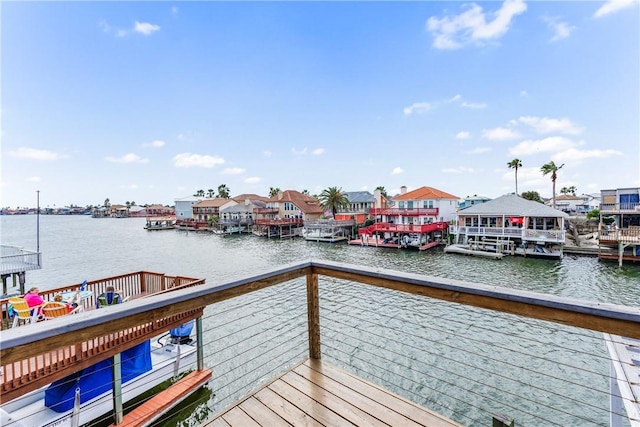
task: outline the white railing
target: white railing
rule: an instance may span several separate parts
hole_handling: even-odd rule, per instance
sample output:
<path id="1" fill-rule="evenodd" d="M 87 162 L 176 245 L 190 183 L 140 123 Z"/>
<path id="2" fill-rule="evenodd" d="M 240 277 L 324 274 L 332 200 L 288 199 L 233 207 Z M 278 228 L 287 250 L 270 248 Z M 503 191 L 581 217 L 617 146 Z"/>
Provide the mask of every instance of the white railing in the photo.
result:
<path id="1" fill-rule="evenodd" d="M 24 249 L 20 247 L 4 245 L 1 245 L 0 256 L 0 274 L 4 275 L 41 269 L 42 264 L 41 253 Z"/>

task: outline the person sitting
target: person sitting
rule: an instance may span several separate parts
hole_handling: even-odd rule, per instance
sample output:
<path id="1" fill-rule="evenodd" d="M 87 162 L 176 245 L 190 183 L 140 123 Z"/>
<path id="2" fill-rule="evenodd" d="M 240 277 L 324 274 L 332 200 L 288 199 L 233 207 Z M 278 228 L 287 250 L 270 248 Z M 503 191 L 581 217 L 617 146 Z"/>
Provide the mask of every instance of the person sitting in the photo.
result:
<path id="1" fill-rule="evenodd" d="M 106 291 L 98 296 L 97 301 L 96 307 L 99 308 L 103 307 L 122 303 L 122 298 L 120 294 L 116 292 L 114 286 L 107 286 Z"/>
<path id="2" fill-rule="evenodd" d="M 68 311 L 69 312 L 73 311 L 78 305 L 78 304 L 74 302 L 72 303 L 68 303 L 63 301 L 63 295 L 59 293 L 54 296 L 54 301 L 57 302 L 65 304 L 66 307 Z"/>
<path id="3" fill-rule="evenodd" d="M 45 300 L 39 295 L 39 287 L 33 287 L 24 295 L 24 299 L 29 307 L 37 307 L 39 317 L 41 313 L 41 308 Z"/>

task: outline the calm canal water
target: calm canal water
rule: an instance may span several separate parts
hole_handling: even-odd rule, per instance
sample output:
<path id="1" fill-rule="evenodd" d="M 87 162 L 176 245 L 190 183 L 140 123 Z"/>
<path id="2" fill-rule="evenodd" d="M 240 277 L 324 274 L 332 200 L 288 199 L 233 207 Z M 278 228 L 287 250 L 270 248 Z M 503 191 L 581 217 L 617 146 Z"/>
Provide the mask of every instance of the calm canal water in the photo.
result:
<path id="1" fill-rule="evenodd" d="M 560 262 L 508 256 L 501 261 L 447 254 L 437 249 L 424 252 L 368 248 L 338 244 L 307 242 L 301 239 L 287 240 L 270 240 L 249 235 L 225 237 L 215 235 L 180 231 L 165 231 L 149 232 L 143 229 L 145 219 L 94 219 L 87 216 L 40 216 L 40 249 L 43 254 L 43 269 L 27 273 L 27 286 L 35 285 L 45 289 L 142 270 L 207 279 L 208 284 L 223 282 L 277 266 L 307 259 L 321 259 L 428 275 L 588 300 L 634 306 L 640 303 L 640 267 L 632 265 L 618 267 L 616 263 L 600 262 L 597 258 L 567 255 Z M 2 244 L 20 246 L 33 251 L 36 247 L 36 216 L 1 216 L 0 220 Z M 595 425 L 608 425 L 607 413 L 600 411 L 588 415 Z M 561 425 L 582 425 L 581 421 L 563 421 Z M 609 367 L 602 363 L 593 370 L 605 370 Z M 460 418 L 459 423 L 474 425 L 468 419 Z M 526 422 L 517 425 L 541 425 L 536 422 Z M 608 406 L 608 402 L 598 401 L 596 406 Z M 518 330 L 513 334 L 527 334 L 527 330 Z M 460 310 L 462 318 L 470 315 Z"/>

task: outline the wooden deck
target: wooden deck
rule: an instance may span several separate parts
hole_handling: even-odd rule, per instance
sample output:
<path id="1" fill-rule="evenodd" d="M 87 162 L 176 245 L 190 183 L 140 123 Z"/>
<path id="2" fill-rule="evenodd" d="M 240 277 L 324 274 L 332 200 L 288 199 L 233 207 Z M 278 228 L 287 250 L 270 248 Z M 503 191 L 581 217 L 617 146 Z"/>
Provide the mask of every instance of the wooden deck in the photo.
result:
<path id="1" fill-rule="evenodd" d="M 432 411 L 421 407 L 414 403 L 328 363 L 313 359 L 309 359 L 218 415 L 204 425 L 212 427 L 247 426 L 274 426 L 278 425 L 333 426 L 365 425 L 370 426 L 460 426 L 460 425 Z"/>

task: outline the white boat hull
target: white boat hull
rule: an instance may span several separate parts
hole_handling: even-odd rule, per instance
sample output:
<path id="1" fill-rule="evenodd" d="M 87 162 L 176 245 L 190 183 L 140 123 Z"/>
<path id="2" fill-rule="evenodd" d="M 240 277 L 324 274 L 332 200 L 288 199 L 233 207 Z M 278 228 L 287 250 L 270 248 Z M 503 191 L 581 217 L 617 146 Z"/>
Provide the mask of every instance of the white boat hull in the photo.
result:
<path id="1" fill-rule="evenodd" d="M 195 345 L 179 345 L 169 344 L 162 346 L 152 341 L 151 355 L 152 369 L 123 384 L 122 385 L 122 401 L 126 402 L 180 373 L 196 369 L 196 356 L 197 350 Z M 72 426 L 73 410 L 60 413 L 45 406 L 44 399 L 46 387 L 41 388 L 0 406 L 0 424 L 4 427 L 31 427 L 35 426 L 50 427 Z M 79 414 L 79 422 L 73 425 L 83 425 L 113 411 L 113 400 L 111 390 L 81 404 Z"/>

